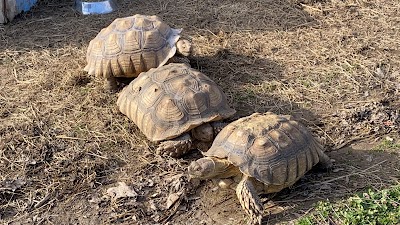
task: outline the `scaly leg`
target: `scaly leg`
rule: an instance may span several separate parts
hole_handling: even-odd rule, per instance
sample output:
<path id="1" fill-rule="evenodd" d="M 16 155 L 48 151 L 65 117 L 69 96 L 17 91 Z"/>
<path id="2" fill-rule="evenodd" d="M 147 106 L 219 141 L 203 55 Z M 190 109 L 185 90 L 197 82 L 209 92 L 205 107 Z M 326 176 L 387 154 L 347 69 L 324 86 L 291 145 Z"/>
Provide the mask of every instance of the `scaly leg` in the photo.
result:
<path id="1" fill-rule="evenodd" d="M 252 182 L 247 175 L 243 175 L 242 179 L 239 183 L 236 188 L 236 193 L 239 200 L 242 206 L 242 207 L 250 217 L 250 219 L 249 224 L 254 225 L 261 225 L 263 212 L 263 206 L 256 190 Z"/>
<path id="2" fill-rule="evenodd" d="M 166 155 L 168 155 L 172 157 L 177 158 L 181 156 L 187 152 L 191 149 L 192 141 L 190 135 L 186 133 L 186 134 L 180 136 L 171 140 L 161 142 L 158 147 L 156 151 L 157 151 L 157 154 Z"/>

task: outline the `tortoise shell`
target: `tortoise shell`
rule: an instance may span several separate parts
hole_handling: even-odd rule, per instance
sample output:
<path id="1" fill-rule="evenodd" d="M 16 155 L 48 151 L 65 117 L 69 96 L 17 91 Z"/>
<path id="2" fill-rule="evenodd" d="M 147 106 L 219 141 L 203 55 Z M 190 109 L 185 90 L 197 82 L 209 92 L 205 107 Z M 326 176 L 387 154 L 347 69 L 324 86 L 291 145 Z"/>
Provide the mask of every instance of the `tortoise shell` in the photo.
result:
<path id="1" fill-rule="evenodd" d="M 176 43 L 180 37 L 181 29 L 173 29 L 156 16 L 148 16 L 136 14 L 136 15 L 129 17 L 115 19 L 107 28 L 102 29 L 94 39 L 90 41 L 87 51 L 87 66 L 83 69 L 91 75 L 102 77 L 136 77 L 142 72 L 165 64 L 176 52 Z"/>
<path id="2" fill-rule="evenodd" d="M 118 98 L 117 103 L 119 110 L 134 122 L 150 141 L 155 141 L 167 140 L 179 136 L 185 132 L 204 123 L 225 119 L 233 115 L 236 111 L 229 107 L 226 96 L 218 85 L 204 74 L 192 68 L 185 64 L 172 63 L 158 68 L 151 69 L 147 72 L 141 73 L 138 77 L 122 90 Z"/>
<path id="3" fill-rule="evenodd" d="M 242 118 L 231 123 L 223 129 L 216 137 L 211 148 L 207 152 L 203 152 L 205 156 L 211 156 L 221 158 L 226 158 L 234 165 L 238 167 L 242 173 L 255 178 L 263 183 L 268 185 L 287 186 L 294 183 L 315 165 L 319 162 L 319 153 L 323 150 L 322 146 L 306 127 L 293 120 L 288 116 L 277 115 L 269 112 L 264 114 L 255 113 L 247 117 Z"/>

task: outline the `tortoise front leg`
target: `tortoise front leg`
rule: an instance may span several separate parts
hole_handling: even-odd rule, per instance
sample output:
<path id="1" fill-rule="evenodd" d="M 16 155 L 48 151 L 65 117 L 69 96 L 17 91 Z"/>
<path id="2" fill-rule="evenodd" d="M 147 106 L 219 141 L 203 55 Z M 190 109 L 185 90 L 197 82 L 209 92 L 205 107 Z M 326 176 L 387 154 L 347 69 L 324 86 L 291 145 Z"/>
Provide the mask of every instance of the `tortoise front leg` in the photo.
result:
<path id="1" fill-rule="evenodd" d="M 188 152 L 191 148 L 192 144 L 192 139 L 190 135 L 186 133 L 186 134 L 180 136 L 171 140 L 161 142 L 157 148 L 157 154 L 166 155 L 168 155 L 174 158 L 177 158 Z"/>
<path id="2" fill-rule="evenodd" d="M 255 188 L 252 182 L 247 175 L 243 175 L 242 179 L 239 183 L 236 188 L 236 193 L 239 200 L 242 206 L 242 207 L 250 217 L 250 219 L 249 224 L 254 225 L 261 225 L 262 219 L 263 210 L 263 206 Z"/>
<path id="3" fill-rule="evenodd" d="M 109 77 L 105 78 L 104 87 L 107 90 L 111 91 L 116 89 L 117 88 L 117 84 L 116 80 L 114 76 Z"/>

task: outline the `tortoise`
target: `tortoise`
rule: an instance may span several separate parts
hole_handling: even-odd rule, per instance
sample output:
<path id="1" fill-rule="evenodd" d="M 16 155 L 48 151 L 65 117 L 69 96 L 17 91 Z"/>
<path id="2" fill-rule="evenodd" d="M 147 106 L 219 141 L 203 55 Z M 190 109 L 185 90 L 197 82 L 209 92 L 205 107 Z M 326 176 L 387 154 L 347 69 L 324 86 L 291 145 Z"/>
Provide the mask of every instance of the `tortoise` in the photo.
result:
<path id="1" fill-rule="evenodd" d="M 216 137 L 210 149 L 203 153 L 204 157 L 192 162 L 188 168 L 190 178 L 207 179 L 213 179 L 222 188 L 236 188 L 236 194 L 243 208 L 250 217 L 250 224 L 261 224 L 263 207 L 258 194 L 263 193 L 274 193 L 292 185 L 316 164 L 320 163 L 322 168 L 329 168 L 333 165 L 329 158 L 323 151 L 323 147 L 319 141 L 306 127 L 295 121 L 289 115 L 278 115 L 270 112 L 264 114 L 256 113 L 237 120 L 224 127 Z"/>
<path id="2" fill-rule="evenodd" d="M 188 40 L 181 38 L 180 34 L 183 29 L 174 29 L 165 23 L 157 16 L 151 16 L 138 14 L 128 17 L 115 19 L 108 27 L 102 29 L 93 40 L 91 40 L 88 47 L 86 56 L 87 64 L 84 69 L 88 74 L 105 79 L 105 88 L 111 90 L 117 88 L 115 77 L 130 78 L 136 77 L 142 72 L 147 71 L 151 68 L 162 66 L 170 61 L 175 62 L 190 62 L 187 58 L 191 53 L 191 44 Z"/>
<path id="3" fill-rule="evenodd" d="M 120 92 L 117 102 L 120 111 L 133 121 L 149 140 L 158 143 L 157 152 L 165 155 L 169 155 L 173 157 L 179 157 L 194 148 L 200 148 L 200 150 L 210 147 L 215 136 L 227 123 L 222 121 L 234 115 L 236 111 L 228 105 L 227 97 L 219 86 L 207 76 L 199 71 L 194 69 L 183 63 L 171 63 L 162 67 L 154 68 L 142 73 Z"/>

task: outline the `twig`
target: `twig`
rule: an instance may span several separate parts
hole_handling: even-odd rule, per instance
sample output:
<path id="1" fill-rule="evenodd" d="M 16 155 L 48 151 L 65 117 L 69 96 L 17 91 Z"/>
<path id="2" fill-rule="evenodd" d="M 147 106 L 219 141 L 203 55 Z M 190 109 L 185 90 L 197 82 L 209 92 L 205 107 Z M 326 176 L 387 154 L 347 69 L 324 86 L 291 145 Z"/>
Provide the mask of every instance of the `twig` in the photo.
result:
<path id="1" fill-rule="evenodd" d="M 316 11 L 323 12 L 323 10 L 310 6 L 302 3 L 299 4 L 302 6 Z"/>
<path id="2" fill-rule="evenodd" d="M 103 156 L 90 152 L 86 153 L 89 155 L 90 155 L 104 159 L 108 160 L 109 158 Z"/>
<path id="3" fill-rule="evenodd" d="M 72 137 L 64 135 L 57 135 L 56 138 L 63 139 L 79 140 L 83 140 L 87 141 L 89 139 L 84 138 Z"/>

